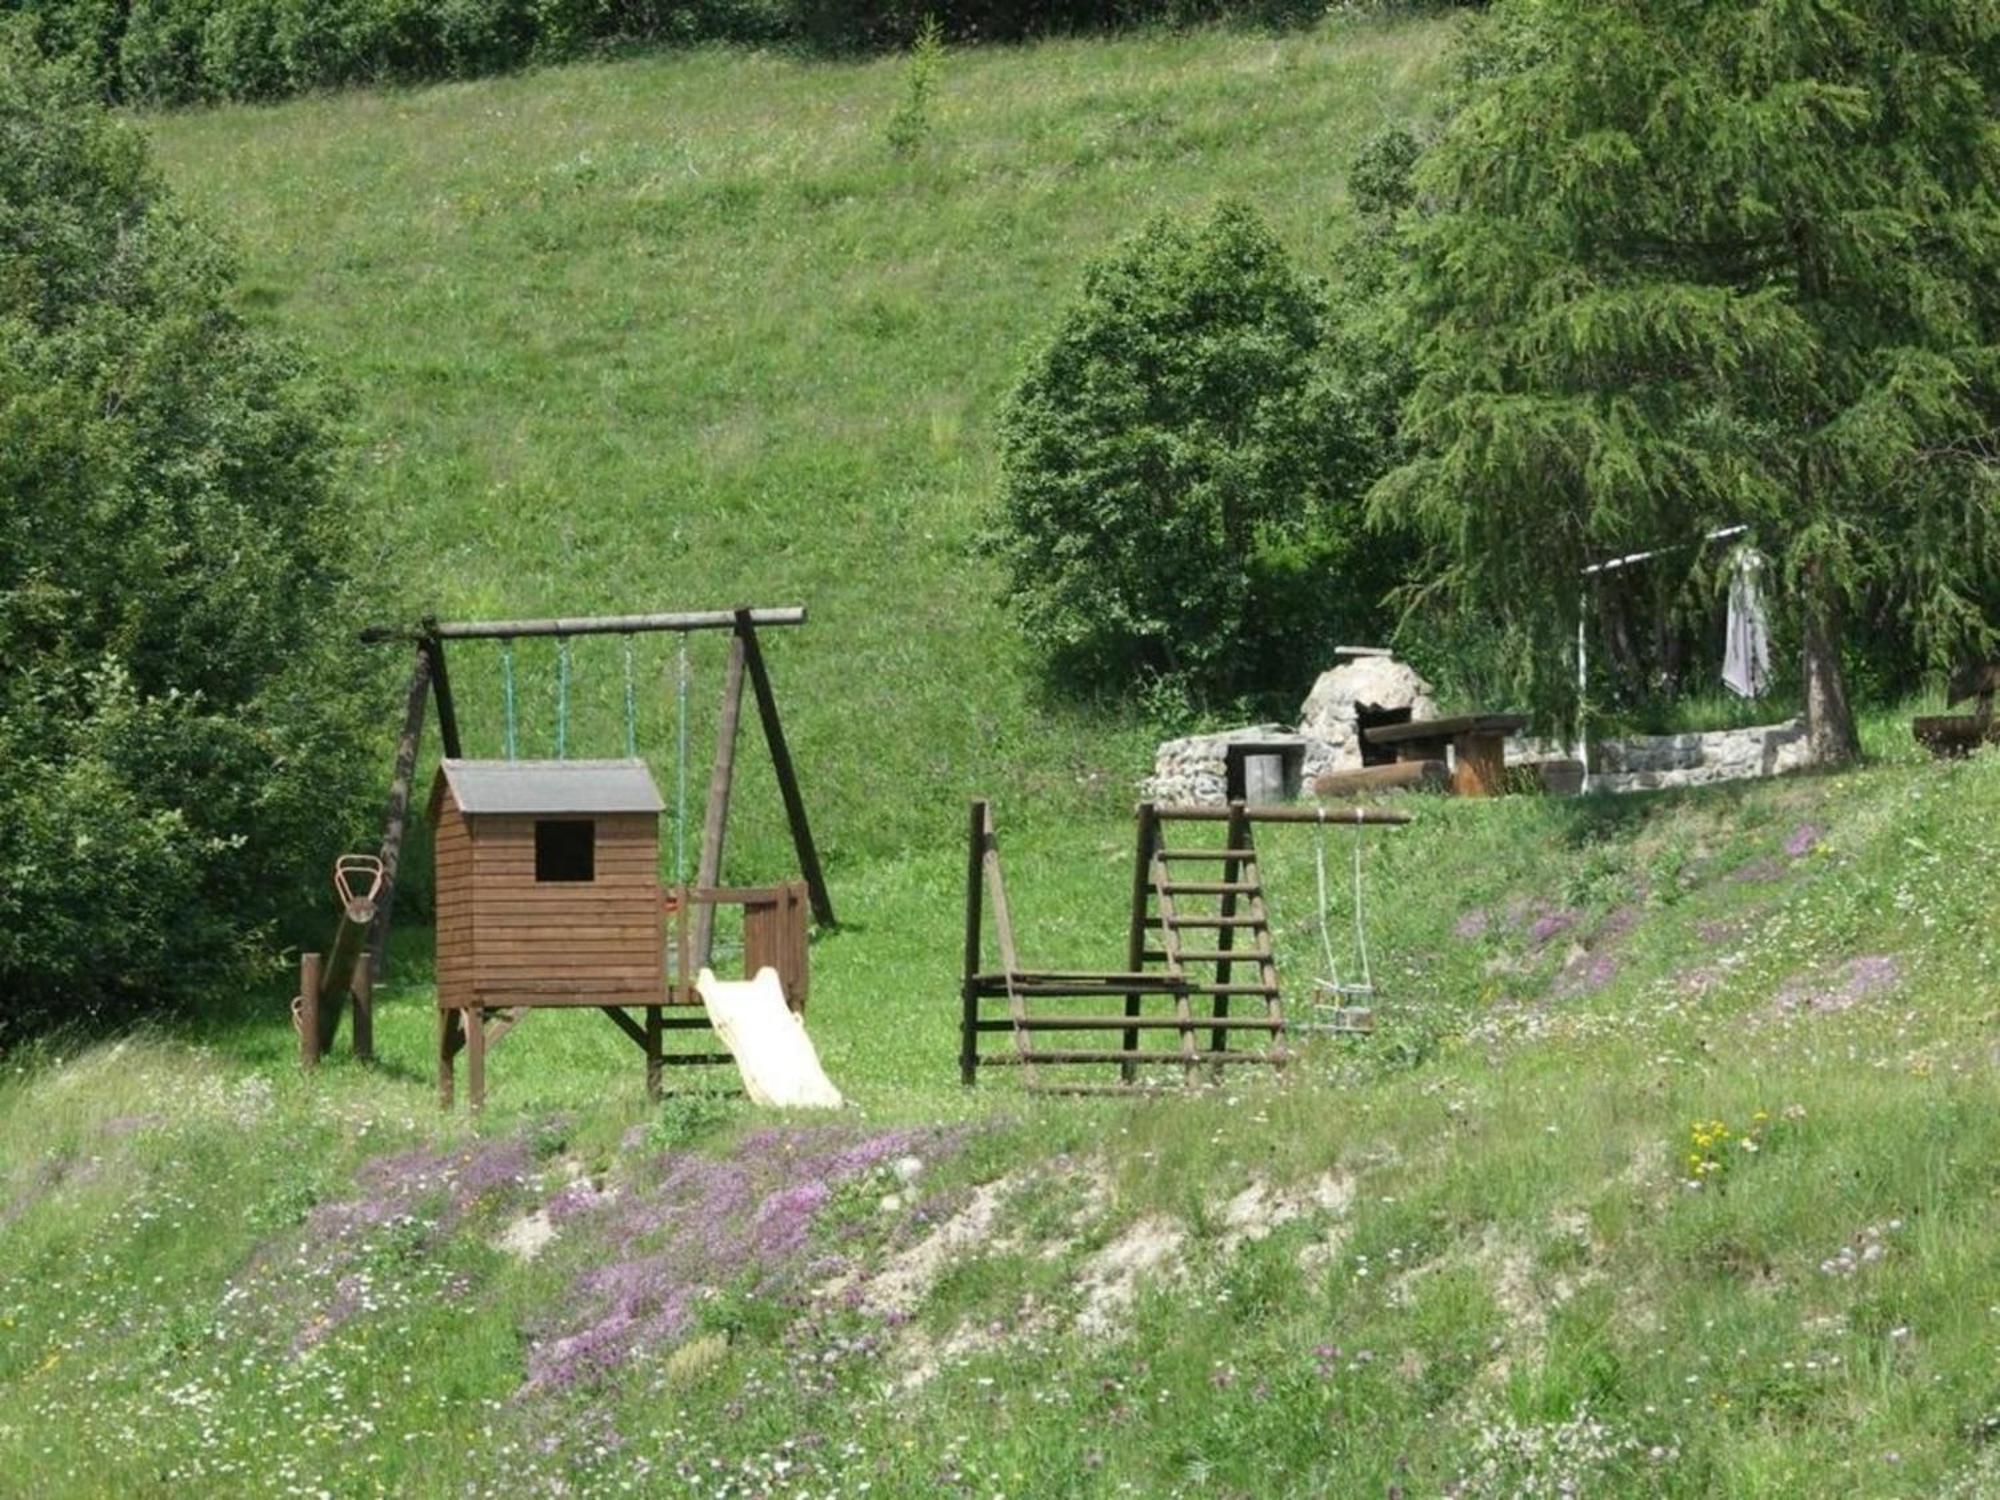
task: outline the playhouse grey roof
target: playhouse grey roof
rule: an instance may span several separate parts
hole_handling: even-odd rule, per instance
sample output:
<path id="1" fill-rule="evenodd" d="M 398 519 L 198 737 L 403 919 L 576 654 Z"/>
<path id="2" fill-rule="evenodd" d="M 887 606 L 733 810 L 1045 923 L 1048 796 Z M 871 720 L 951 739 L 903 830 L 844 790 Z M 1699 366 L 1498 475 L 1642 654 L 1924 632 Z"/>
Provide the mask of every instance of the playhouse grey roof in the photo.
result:
<path id="1" fill-rule="evenodd" d="M 482 761 L 446 759 L 440 768 L 460 811 L 466 814 L 577 814 L 660 813 L 665 805 L 643 760 Z"/>

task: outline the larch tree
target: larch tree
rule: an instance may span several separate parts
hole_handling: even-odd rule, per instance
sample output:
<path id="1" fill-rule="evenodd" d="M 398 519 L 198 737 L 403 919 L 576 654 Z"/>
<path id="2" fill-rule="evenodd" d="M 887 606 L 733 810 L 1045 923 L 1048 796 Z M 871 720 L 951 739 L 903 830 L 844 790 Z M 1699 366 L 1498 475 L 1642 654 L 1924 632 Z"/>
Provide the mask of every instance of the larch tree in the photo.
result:
<path id="1" fill-rule="evenodd" d="M 1453 115 L 1415 172 L 1423 212 L 1409 236 L 1407 302 L 1419 371 L 1403 414 L 1409 458 L 1373 489 L 1372 515 L 1415 526 L 1435 548 L 1430 586 L 1483 613 L 1516 648 L 1524 686 L 1545 707 L 1567 706 L 1583 567 L 1609 554 L 1687 541 L 1712 528 L 1743 522 L 1773 559 L 1802 640 L 1808 731 L 1816 759 L 1844 761 L 1858 745 L 1842 669 L 1842 619 L 1860 599 L 1892 612 L 1916 659 L 1937 663 L 1994 641 L 1986 611 L 2000 538 L 2000 191 L 2000 6 L 1977 0 L 1510 0 L 1478 24 L 1465 48 Z M 1696 548 L 1660 560 L 1693 576 Z"/>

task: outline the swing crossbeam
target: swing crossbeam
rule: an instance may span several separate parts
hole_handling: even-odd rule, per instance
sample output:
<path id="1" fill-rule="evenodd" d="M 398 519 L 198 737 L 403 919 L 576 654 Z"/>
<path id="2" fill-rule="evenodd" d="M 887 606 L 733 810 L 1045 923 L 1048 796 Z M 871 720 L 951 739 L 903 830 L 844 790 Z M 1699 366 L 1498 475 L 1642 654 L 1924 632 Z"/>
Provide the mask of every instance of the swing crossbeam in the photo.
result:
<path id="1" fill-rule="evenodd" d="M 471 622 L 441 622 L 428 617 L 414 627 L 370 627 L 359 634 L 363 643 L 449 639 L 497 639 L 739 629 L 745 609 Z M 747 607 L 748 623 L 755 627 L 803 625 L 808 617 L 805 606 Z"/>

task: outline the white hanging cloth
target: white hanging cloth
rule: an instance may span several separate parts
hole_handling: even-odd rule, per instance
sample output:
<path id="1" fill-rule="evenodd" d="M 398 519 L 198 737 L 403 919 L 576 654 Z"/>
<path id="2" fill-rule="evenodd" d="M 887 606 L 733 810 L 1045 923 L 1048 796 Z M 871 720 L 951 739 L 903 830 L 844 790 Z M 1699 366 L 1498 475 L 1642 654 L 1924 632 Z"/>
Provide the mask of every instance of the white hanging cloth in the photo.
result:
<path id="1" fill-rule="evenodd" d="M 1724 684 L 1742 698 L 1760 698 L 1770 685 L 1769 630 L 1762 597 L 1762 577 L 1766 560 L 1752 547 L 1739 547 L 1732 560 L 1728 602 L 1725 650 L 1722 676 Z"/>

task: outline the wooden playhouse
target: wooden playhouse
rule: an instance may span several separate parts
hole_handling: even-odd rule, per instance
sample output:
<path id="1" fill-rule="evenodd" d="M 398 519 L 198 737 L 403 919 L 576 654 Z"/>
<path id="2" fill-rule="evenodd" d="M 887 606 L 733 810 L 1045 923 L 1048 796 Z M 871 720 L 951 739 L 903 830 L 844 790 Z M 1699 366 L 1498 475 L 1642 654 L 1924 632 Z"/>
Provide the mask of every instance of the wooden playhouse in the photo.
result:
<path id="1" fill-rule="evenodd" d="M 487 761 L 445 759 L 434 784 L 430 808 L 434 839 L 440 1102 L 452 1102 L 456 1053 L 466 1051 L 469 1100 L 476 1109 L 484 1100 L 486 1052 L 530 1010 L 551 1007 L 598 1009 L 646 1053 L 648 1092 L 657 1093 L 664 1065 L 731 1063 L 728 1051 L 666 1052 L 664 1032 L 709 1029 L 693 979 L 708 958 L 691 931 L 690 913 L 728 905 L 742 910 L 742 954 L 746 978 L 765 966 L 776 970 L 789 1009 L 802 1013 L 808 992 L 806 928 L 809 894 L 804 881 L 754 888 L 662 888 L 658 828 L 664 801 L 641 760 Z"/>

